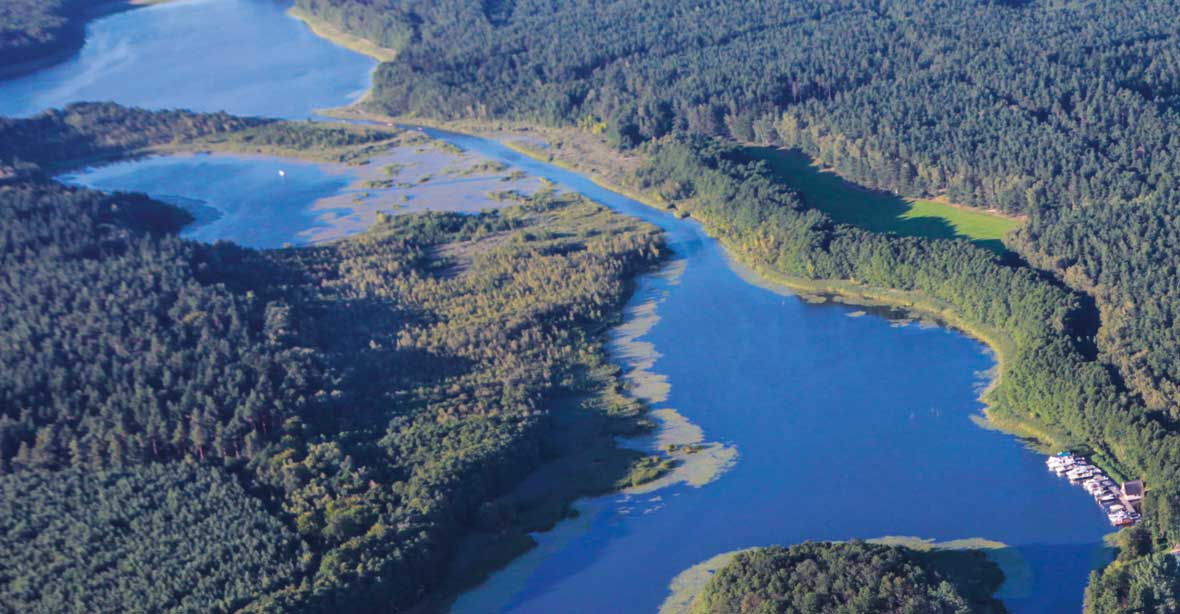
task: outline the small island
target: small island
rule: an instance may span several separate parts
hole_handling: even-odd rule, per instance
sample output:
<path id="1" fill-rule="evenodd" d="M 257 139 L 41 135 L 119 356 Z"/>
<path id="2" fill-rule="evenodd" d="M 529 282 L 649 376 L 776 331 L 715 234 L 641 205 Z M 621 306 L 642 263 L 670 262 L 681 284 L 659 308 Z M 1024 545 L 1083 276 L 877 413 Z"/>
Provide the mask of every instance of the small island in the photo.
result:
<path id="1" fill-rule="evenodd" d="M 739 552 L 714 575 L 692 602 L 691 610 L 694 614 L 747 613 L 871 614 L 886 612 L 917 612 L 967 614 L 999 614 L 1007 611 L 993 595 L 1004 580 L 1002 571 L 981 552 L 972 550 L 941 550 L 918 551 L 907 547 L 854 541 L 850 542 L 809 542 L 788 547 L 775 546 Z"/>

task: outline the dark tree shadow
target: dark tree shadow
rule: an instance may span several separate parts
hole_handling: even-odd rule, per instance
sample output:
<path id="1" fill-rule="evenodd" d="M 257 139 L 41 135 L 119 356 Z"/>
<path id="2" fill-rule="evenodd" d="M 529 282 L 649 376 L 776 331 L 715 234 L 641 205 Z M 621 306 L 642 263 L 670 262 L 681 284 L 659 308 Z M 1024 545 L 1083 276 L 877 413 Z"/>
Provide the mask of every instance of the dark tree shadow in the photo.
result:
<path id="1" fill-rule="evenodd" d="M 870 189 L 848 181 L 833 173 L 821 170 L 809 156 L 796 149 L 788 150 L 775 147 L 752 147 L 745 150 L 751 159 L 765 162 L 775 178 L 798 193 L 806 205 L 825 212 L 836 222 L 859 227 L 874 232 L 939 239 L 966 239 L 981 247 L 1003 255 L 1007 250 L 999 239 L 976 239 L 963 235 L 946 219 L 934 216 L 905 217 L 913 207 L 907 200 L 893 193 Z"/>

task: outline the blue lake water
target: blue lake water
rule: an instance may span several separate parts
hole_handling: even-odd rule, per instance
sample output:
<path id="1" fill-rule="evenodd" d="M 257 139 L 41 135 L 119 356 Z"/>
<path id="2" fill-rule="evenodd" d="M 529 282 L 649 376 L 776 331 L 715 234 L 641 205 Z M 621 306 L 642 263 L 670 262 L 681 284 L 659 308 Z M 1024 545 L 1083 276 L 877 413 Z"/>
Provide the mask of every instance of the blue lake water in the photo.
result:
<path id="1" fill-rule="evenodd" d="M 651 369 L 668 377 L 672 389 L 665 403 L 704 429 L 707 438 L 736 445 L 740 457 L 731 470 L 704 487 L 679 486 L 639 497 L 607 496 L 583 506 L 582 517 L 539 539 L 546 554 L 539 562 L 526 557 L 457 602 L 456 611 L 571 612 L 654 611 L 668 594 L 667 585 L 678 572 L 719 553 L 759 545 L 899 535 L 945 540 L 979 536 L 1015 547 L 1032 582 L 1006 588 L 1005 603 L 1013 613 L 1079 612 L 1087 574 L 1102 555 L 1098 542 L 1111 529 L 1087 493 L 1048 473 L 1041 458 L 1005 434 L 980 428 L 969 418 L 982 408 L 977 398 L 982 374 L 995 364 L 990 352 L 978 342 L 946 328 L 904 325 L 876 316 L 855 317 L 858 307 L 813 304 L 748 282 L 731 267 L 722 249 L 693 222 L 682 221 L 605 189 L 576 174 L 534 161 L 492 141 L 430 130 L 433 135 L 546 178 L 615 209 L 661 226 L 686 267 L 674 281 L 656 275 L 646 278 L 633 302 L 659 297 L 659 320 L 644 338 L 662 355 Z"/>
<path id="2" fill-rule="evenodd" d="M 666 376 L 672 391 L 660 406 L 673 408 L 704 429 L 706 439 L 734 445 L 740 456 L 731 470 L 704 487 L 677 486 L 638 497 L 609 496 L 581 503 L 582 516 L 538 537 L 542 545 L 461 598 L 454 609 L 464 612 L 653 612 L 666 596 L 668 582 L 683 569 L 720 553 L 743 547 L 810 540 L 907 535 L 940 540 L 981 537 L 1013 545 L 1028 575 L 1003 593 L 1008 607 L 1016 613 L 1079 612 L 1087 573 L 1100 556 L 1099 539 L 1110 529 L 1088 495 L 1047 472 L 1041 459 L 1009 436 L 974 425 L 981 375 L 994 360 L 980 343 L 948 329 L 898 323 L 876 315 L 854 317 L 857 307 L 809 304 L 793 296 L 748 283 L 727 262 L 722 249 L 697 227 L 602 188 L 582 176 L 523 157 L 496 142 L 435 131 L 435 136 L 555 182 L 613 208 L 662 226 L 684 268 L 681 275 L 644 277 L 634 302 L 657 299 L 659 320 L 644 337 L 661 355 L 652 369 Z M 372 62 L 314 38 L 270 2 L 243 0 L 189 0 L 107 17 L 90 25 L 91 41 L 78 58 L 26 78 L 0 84 L 0 113 L 25 114 L 70 100 L 104 98 L 153 107 L 181 106 L 277 116 L 302 116 L 315 108 L 347 102 L 367 81 Z M 146 159 L 87 171 L 71 180 L 105 189 L 135 189 L 201 210 L 219 209 L 188 235 L 202 240 L 231 239 L 259 247 L 292 242 L 317 222 L 305 207 L 348 182 L 318 166 L 258 157 L 211 157 Z"/>
<path id="3" fill-rule="evenodd" d="M 270 0 L 177 0 L 169 3 L 117 13 L 88 24 L 86 45 L 76 56 L 62 63 L 21 78 L 0 82 L 0 116 L 24 116 L 77 101 L 110 101 L 149 108 L 186 108 L 201 111 L 227 111 L 235 114 L 290 118 L 308 117 L 317 109 L 348 104 L 367 91 L 375 61 L 318 38 L 301 22 L 284 14 L 289 4 Z"/>
<path id="4" fill-rule="evenodd" d="M 208 242 L 226 240 L 257 249 L 307 244 L 306 233 L 320 226 L 317 217 L 324 212 L 313 211 L 310 206 L 319 199 L 339 193 L 351 182 L 351 176 L 344 172 L 329 173 L 325 165 L 260 156 L 243 156 L 216 154 L 155 157 L 92 168 L 60 177 L 66 182 L 107 191 L 128 191 L 143 192 L 186 209 L 198 219 L 181 234 L 187 238 Z"/>

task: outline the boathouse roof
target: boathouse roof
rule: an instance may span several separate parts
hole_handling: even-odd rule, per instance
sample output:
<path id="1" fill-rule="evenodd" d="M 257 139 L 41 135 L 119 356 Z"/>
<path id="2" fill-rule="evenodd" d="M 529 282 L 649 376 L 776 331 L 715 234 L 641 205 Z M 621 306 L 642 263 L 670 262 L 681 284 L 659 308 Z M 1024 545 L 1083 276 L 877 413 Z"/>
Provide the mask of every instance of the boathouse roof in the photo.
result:
<path id="1" fill-rule="evenodd" d="M 1144 487 L 1142 480 L 1134 480 L 1123 484 L 1123 494 L 1129 497 L 1143 497 Z"/>

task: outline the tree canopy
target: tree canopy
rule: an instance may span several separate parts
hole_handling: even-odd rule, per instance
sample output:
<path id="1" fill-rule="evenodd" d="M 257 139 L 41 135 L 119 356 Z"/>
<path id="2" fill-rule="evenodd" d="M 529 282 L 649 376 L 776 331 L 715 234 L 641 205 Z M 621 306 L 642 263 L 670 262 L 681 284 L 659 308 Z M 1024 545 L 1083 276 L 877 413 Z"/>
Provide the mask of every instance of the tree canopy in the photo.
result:
<path id="1" fill-rule="evenodd" d="M 33 175 L 0 185 L 0 417 L 0 482 L 10 543 L 0 559 L 0 608 L 61 609 L 380 611 L 407 607 L 438 585 L 460 540 L 481 526 L 500 531 L 515 513 L 511 506 L 487 507 L 546 459 L 552 402 L 560 396 L 593 399 L 576 411 L 600 413 L 612 425 L 604 437 L 636 429 L 640 406 L 623 395 L 603 351 L 603 329 L 617 319 L 632 277 L 662 259 L 659 230 L 574 196 L 542 192 L 500 210 L 477 214 L 384 215 L 365 235 L 314 247 L 262 251 L 182 240 L 175 234 L 190 218 L 177 208 L 134 194 L 110 194 L 70 187 Z M 95 141 L 125 147 L 104 128 L 62 147 L 66 156 L 89 152 Z M 73 111 L 27 121 L 52 123 L 47 135 L 61 134 Z M 156 117 L 221 126 L 220 119 L 179 114 Z M 139 492 L 122 511 L 112 509 L 128 492 Z M 620 451 L 623 462 L 640 462 L 640 453 Z M 129 121 L 151 120 L 129 111 Z"/>
<path id="2" fill-rule="evenodd" d="M 1003 581 L 999 568 L 978 551 L 943 551 L 919 552 L 904 547 L 855 542 L 846 543 L 808 542 L 786 548 L 777 546 L 741 552 L 714 575 L 693 602 L 693 611 L 698 614 L 870 614 L 893 613 L 958 614 L 1001 614 L 1005 608 L 991 596 Z"/>

